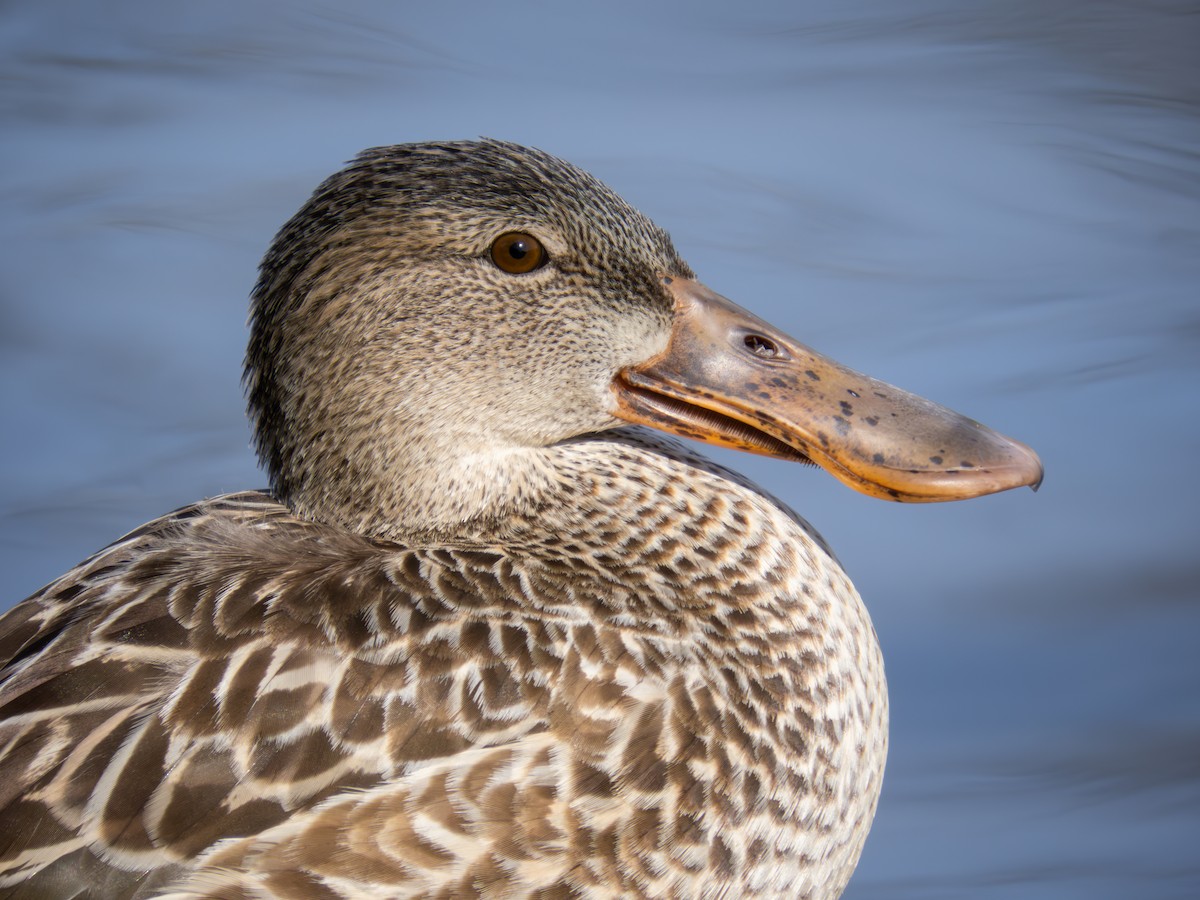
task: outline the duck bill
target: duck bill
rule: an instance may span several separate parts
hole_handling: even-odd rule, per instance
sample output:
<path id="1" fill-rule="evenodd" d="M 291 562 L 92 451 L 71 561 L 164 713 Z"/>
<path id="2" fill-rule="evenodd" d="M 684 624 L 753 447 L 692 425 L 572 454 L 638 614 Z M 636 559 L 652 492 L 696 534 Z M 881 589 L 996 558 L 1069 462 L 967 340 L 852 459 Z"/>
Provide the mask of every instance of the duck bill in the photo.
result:
<path id="1" fill-rule="evenodd" d="M 844 483 L 867 495 L 909 503 L 965 499 L 1022 486 L 1039 487 L 1044 470 L 1036 454 L 1028 447 L 947 408 L 850 369 L 819 354 L 691 279 L 665 278 L 675 301 L 675 319 L 666 351 L 644 363 L 621 370 L 615 381 L 618 417 L 705 442 L 780 458 L 815 463 Z"/>

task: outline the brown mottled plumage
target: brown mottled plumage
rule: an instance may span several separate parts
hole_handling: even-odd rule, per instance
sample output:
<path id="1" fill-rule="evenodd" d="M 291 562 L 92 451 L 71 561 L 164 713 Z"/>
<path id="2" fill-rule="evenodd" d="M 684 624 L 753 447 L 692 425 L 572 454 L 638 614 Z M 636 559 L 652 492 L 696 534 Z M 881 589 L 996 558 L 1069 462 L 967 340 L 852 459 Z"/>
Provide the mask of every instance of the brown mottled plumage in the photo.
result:
<path id="1" fill-rule="evenodd" d="M 275 239 L 255 291 L 247 379 L 258 448 L 271 476 L 272 493 L 238 493 L 198 503 L 137 529 L 13 609 L 0 622 L 0 898 L 714 898 L 837 898 L 860 855 L 880 788 L 887 736 L 883 662 L 865 608 L 833 557 L 807 524 L 752 485 L 674 443 L 619 426 L 613 398 L 616 373 L 663 356 L 682 302 L 666 287 L 692 278 L 664 233 L 585 173 L 540 152 L 488 141 L 378 148 L 327 181 Z M 537 236 L 550 263 L 522 275 L 502 271 L 488 256 L 497 235 L 515 231 Z M 733 441 L 750 441 L 732 424 L 703 420 Z M 784 445 L 762 436 L 752 449 Z"/>

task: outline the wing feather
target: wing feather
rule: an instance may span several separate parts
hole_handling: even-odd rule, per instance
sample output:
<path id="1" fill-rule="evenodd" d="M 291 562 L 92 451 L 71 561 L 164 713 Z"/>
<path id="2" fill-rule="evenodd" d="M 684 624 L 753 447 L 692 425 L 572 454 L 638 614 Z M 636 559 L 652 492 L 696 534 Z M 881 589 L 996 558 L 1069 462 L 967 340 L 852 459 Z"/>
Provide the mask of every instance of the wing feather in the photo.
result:
<path id="1" fill-rule="evenodd" d="M 296 519 L 265 495 L 248 492 L 198 504 L 144 526 L 90 559 L 0 619 L 0 771 L 0 887 L 64 884 L 85 868 L 122 873 L 176 874 L 223 847 L 199 881 L 218 871 L 235 846 L 328 825 L 339 816 L 359 828 L 366 819 L 353 811 L 363 803 L 413 803 L 411 790 L 428 793 L 435 772 L 455 770 L 469 755 L 514 746 L 547 728 L 545 679 L 532 672 L 532 647 L 546 660 L 562 654 L 562 632 L 481 621 L 510 599 L 500 579 L 479 569 L 499 566 L 502 556 L 471 549 L 461 560 L 450 551 L 415 551 L 335 533 Z M 447 827 L 454 807 L 443 797 L 440 809 L 423 812 Z M 522 643 L 528 664 L 514 668 L 501 657 Z M 461 834 L 454 852 L 470 856 Z"/>

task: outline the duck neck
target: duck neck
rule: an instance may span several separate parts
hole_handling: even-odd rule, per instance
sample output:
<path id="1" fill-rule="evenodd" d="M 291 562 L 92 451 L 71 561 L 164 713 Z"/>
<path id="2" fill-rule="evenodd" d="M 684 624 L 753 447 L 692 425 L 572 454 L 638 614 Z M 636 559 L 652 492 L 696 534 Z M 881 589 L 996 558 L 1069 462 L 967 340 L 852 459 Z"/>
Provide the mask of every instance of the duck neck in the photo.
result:
<path id="1" fill-rule="evenodd" d="M 392 458 L 381 452 L 358 452 L 350 459 L 316 460 L 323 475 L 308 474 L 277 486 L 276 493 L 297 515 L 380 540 L 406 542 L 429 540 L 452 540 L 464 534 L 499 531 L 504 522 L 535 517 L 541 507 L 552 500 L 558 480 L 553 453 L 540 448 L 498 446 L 494 443 L 439 440 L 438 436 L 427 436 L 409 442 L 401 458 Z"/>

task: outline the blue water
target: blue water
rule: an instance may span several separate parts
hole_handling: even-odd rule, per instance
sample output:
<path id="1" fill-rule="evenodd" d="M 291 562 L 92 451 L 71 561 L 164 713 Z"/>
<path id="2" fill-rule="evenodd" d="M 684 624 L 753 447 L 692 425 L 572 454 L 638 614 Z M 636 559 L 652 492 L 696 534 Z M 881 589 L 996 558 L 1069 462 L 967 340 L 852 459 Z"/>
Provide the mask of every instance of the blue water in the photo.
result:
<path id="1" fill-rule="evenodd" d="M 239 378 L 247 294 L 266 242 L 321 178 L 366 145 L 484 134 L 539 146 L 592 170 L 669 230 L 706 283 L 843 362 L 957 408 L 1036 447 L 1047 465 L 1045 487 L 960 504 L 898 507 L 856 495 L 814 470 L 732 455 L 727 459 L 794 505 L 830 539 L 872 609 L 889 666 L 894 742 L 878 820 L 847 896 L 858 900 L 1192 898 L 1200 896 L 1200 554 L 1195 469 L 1200 443 L 1200 17 L 1195 3 L 1104 0 L 913 0 L 807 3 L 420 4 L 9 0 L 0 12 L 0 415 L 0 551 L 7 606 L 120 534 L 157 514 L 204 496 L 264 484 L 249 449 Z"/>

